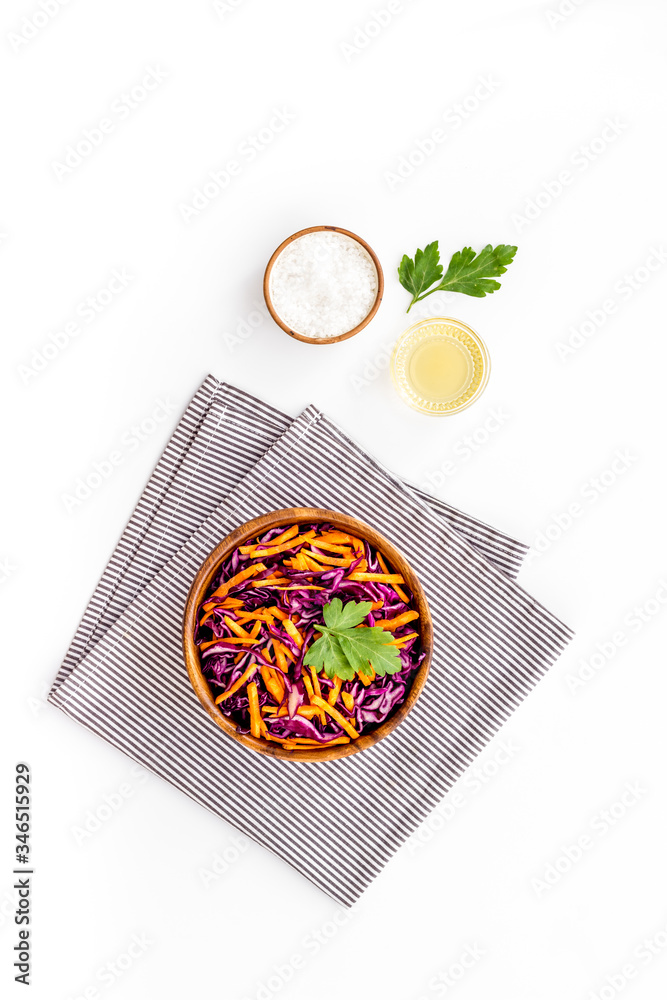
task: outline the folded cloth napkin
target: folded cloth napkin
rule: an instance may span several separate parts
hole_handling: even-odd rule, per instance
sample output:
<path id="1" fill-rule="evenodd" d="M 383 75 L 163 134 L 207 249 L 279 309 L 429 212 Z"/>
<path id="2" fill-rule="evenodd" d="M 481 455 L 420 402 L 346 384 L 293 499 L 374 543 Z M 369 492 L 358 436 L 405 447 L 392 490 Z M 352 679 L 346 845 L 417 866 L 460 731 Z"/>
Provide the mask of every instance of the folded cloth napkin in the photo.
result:
<path id="1" fill-rule="evenodd" d="M 374 460 L 313 406 L 293 421 L 266 404 L 209 376 L 198 390 L 166 448 L 97 587 L 48 697 L 55 706 L 268 848 L 341 903 L 350 905 L 440 799 L 556 658 L 571 637 L 571 631 L 513 582 L 526 548 L 509 537 L 409 487 Z M 336 761 L 300 764 L 257 754 L 225 736 L 204 712 L 191 689 L 182 657 L 181 630 L 184 603 L 194 575 L 209 551 L 237 525 L 273 509 L 302 505 L 341 510 L 373 525 L 403 551 L 422 581 L 434 619 L 434 653 L 428 682 L 411 714 L 389 737 L 362 753 Z"/>

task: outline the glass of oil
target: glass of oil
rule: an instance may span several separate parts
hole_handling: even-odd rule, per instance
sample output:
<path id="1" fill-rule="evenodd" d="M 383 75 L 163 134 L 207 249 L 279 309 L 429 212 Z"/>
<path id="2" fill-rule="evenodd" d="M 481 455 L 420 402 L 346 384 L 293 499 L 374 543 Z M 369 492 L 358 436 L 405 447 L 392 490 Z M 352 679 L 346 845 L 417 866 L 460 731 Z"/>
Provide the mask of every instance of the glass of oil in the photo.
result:
<path id="1" fill-rule="evenodd" d="M 453 414 L 464 409 L 480 396 L 486 386 L 490 370 L 490 359 L 484 342 L 473 329 L 456 319 L 437 317 L 420 321 L 409 328 L 399 338 L 392 353 L 391 369 L 393 381 L 401 397 L 410 405 L 421 412 L 436 416 Z"/>

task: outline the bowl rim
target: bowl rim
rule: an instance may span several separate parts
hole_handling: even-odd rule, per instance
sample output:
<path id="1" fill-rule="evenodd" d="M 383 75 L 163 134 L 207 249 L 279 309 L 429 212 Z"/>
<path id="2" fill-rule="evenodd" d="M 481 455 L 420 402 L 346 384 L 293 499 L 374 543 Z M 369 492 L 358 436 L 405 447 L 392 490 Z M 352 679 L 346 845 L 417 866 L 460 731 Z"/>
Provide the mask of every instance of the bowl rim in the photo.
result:
<path id="1" fill-rule="evenodd" d="M 278 326 L 286 333 L 295 339 L 308 344 L 323 345 L 341 342 L 354 336 L 367 326 L 377 313 L 382 300 L 384 289 L 384 278 L 381 265 L 376 253 L 367 242 L 355 233 L 343 228 L 327 225 L 321 225 L 303 229 L 286 238 L 276 249 L 270 258 L 266 267 L 263 282 L 263 295 L 269 313 Z M 377 272 L 378 286 L 376 297 L 371 310 L 357 326 L 343 334 L 328 338 L 316 338 L 308 337 L 293 330 L 284 322 L 274 308 L 269 288 L 272 269 L 278 257 L 288 245 L 303 236 L 311 233 L 324 231 L 335 232 L 350 237 L 360 244 L 367 251 L 373 262 Z"/>
<path id="2" fill-rule="evenodd" d="M 433 629 L 431 615 L 426 596 L 415 572 L 397 548 L 375 529 L 353 516 L 322 508 L 299 508 L 279 509 L 246 521 L 228 534 L 208 555 L 199 568 L 191 585 L 184 609 L 182 634 L 185 663 L 194 692 L 203 707 L 220 729 L 244 746 L 267 755 L 300 763 L 323 762 L 350 756 L 374 745 L 392 732 L 409 714 L 421 694 L 429 673 L 433 647 Z M 387 557 L 394 568 L 399 568 L 412 592 L 416 607 L 420 614 L 420 637 L 424 656 L 405 699 L 392 715 L 373 730 L 346 744 L 341 744 L 321 750 L 290 750 L 278 744 L 237 732 L 235 723 L 221 712 L 215 704 L 212 692 L 202 672 L 198 650 L 194 642 L 196 612 L 222 562 L 240 545 L 250 538 L 271 528 L 310 521 L 336 523 L 359 534 Z"/>

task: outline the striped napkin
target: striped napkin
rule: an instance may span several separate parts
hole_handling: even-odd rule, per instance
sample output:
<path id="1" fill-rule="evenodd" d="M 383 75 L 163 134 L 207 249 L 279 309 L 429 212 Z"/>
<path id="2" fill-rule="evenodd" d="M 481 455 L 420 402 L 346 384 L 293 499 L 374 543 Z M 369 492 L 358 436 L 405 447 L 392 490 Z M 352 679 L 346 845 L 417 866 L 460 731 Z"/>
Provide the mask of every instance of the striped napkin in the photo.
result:
<path id="1" fill-rule="evenodd" d="M 572 632 L 513 582 L 527 548 L 508 536 L 412 488 L 383 468 L 312 405 L 293 420 L 252 396 L 209 376 L 194 396 L 157 465 L 91 599 L 49 695 L 52 704 L 282 858 L 341 904 L 350 905 L 437 803 L 562 651 Z M 196 571 L 210 550 L 236 526 L 270 510 L 293 506 L 313 506 L 344 511 L 373 525 L 403 551 L 420 578 L 430 604 L 434 626 L 434 653 L 428 682 L 410 716 L 388 737 L 363 753 L 336 761 L 301 764 L 260 755 L 227 738 L 203 711 L 191 688 L 182 657 L 181 626 L 184 602 Z M 160 714 L 155 713 L 155 652 L 160 654 Z M 159 652 L 154 647 L 154 635 L 161 635 Z"/>

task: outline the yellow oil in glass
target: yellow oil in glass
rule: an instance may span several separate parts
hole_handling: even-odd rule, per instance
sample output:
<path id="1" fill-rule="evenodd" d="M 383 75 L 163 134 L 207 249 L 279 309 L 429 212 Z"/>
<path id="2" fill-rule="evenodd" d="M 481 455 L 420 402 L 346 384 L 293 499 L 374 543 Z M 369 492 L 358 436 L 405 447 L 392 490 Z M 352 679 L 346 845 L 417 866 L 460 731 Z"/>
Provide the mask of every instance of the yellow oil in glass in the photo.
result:
<path id="1" fill-rule="evenodd" d="M 467 348 L 452 338 L 436 336 L 424 338 L 416 344 L 407 360 L 406 369 L 407 379 L 415 393 L 423 399 L 435 403 L 442 403 L 457 399 L 465 392 L 472 380 L 474 372 L 473 360 Z"/>

